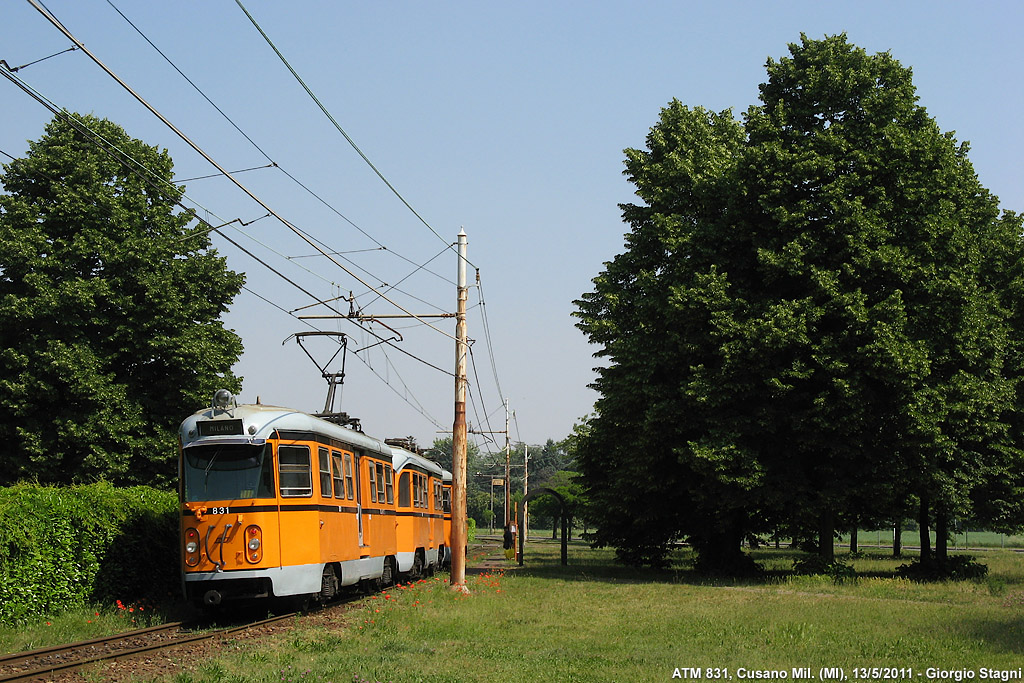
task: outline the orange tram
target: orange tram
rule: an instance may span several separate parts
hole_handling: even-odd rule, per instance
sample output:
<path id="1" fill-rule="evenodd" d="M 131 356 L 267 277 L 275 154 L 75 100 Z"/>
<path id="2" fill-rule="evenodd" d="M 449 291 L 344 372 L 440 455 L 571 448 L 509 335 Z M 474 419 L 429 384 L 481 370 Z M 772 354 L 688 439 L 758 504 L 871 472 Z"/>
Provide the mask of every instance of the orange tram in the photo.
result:
<path id="1" fill-rule="evenodd" d="M 226 601 L 271 598 L 308 598 L 329 601 L 345 586 L 376 588 L 393 584 L 399 577 L 418 578 L 450 563 L 451 474 L 433 462 L 401 446 L 391 445 L 355 430 L 306 413 L 257 403 L 238 405 L 228 391 L 218 391 L 211 407 L 191 415 L 180 426 L 179 486 L 183 589 L 187 599 L 202 607 L 214 607 Z"/>

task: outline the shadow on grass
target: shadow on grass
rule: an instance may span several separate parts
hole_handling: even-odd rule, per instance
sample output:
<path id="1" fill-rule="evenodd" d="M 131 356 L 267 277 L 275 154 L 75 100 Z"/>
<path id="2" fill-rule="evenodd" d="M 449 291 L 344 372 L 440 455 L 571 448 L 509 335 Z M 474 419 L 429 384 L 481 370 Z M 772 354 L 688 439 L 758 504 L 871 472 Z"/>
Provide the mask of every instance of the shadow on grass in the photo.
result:
<path id="1" fill-rule="evenodd" d="M 985 643 L 990 647 L 1001 652 L 1016 654 L 1024 654 L 1024 616 L 1019 616 L 1009 622 L 999 620 L 985 619 L 969 616 L 961 617 L 962 629 L 970 636 Z"/>
<path id="2" fill-rule="evenodd" d="M 694 554 L 689 548 L 681 548 L 671 552 L 669 569 L 657 569 L 646 567 L 635 567 L 619 563 L 611 549 L 593 549 L 583 540 L 573 540 L 568 542 L 568 566 L 561 565 L 559 541 L 531 539 L 524 552 L 524 565 L 515 570 L 525 576 L 573 581 L 598 581 L 614 583 L 665 583 L 703 585 L 747 585 L 771 582 L 771 571 L 757 578 L 745 577 L 738 578 L 700 575 L 693 568 Z"/>
<path id="3" fill-rule="evenodd" d="M 598 581 L 618 583 L 664 583 L 709 586 L 750 586 L 778 584 L 798 575 L 792 568 L 795 561 L 809 557 L 808 553 L 795 549 L 760 548 L 748 552 L 763 570 L 760 574 L 744 576 L 712 575 L 699 572 L 694 568 L 695 553 L 686 547 L 673 550 L 669 557 L 670 565 L 667 569 L 654 569 L 647 567 L 633 567 L 619 563 L 611 549 L 594 549 L 582 540 L 571 540 L 568 545 L 568 566 L 562 566 L 560 560 L 560 545 L 557 540 L 530 540 L 524 555 L 524 565 L 515 569 L 523 575 L 572 581 Z M 861 566 L 856 572 L 856 579 L 899 579 L 898 567 L 918 559 L 916 553 L 907 553 L 899 559 L 884 551 L 872 552 L 868 551 L 852 556 L 847 553 L 836 553 L 836 560 Z M 987 584 L 994 595 L 1019 586 L 1024 588 L 1024 569 L 998 573 L 977 581 Z"/>

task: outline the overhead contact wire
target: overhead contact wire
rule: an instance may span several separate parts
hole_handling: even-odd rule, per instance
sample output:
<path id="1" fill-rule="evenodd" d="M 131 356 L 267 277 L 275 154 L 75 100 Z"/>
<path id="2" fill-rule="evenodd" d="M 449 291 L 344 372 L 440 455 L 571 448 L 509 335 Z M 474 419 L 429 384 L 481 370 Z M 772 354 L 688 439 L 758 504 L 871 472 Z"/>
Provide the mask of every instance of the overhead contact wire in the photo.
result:
<path id="1" fill-rule="evenodd" d="M 113 157 L 130 172 L 138 176 L 150 186 L 156 188 L 156 184 L 172 185 L 155 174 L 144 165 L 88 127 L 65 110 L 58 107 L 14 74 L 0 69 L 1 74 L 13 82 L 21 89 L 56 116 L 61 116 L 104 152 Z M 397 346 L 372 330 L 366 329 L 295 282 L 223 233 L 220 229 L 231 223 L 238 222 L 244 224 L 239 218 L 217 226 L 213 226 L 179 201 L 177 204 L 207 228 L 204 232 L 216 231 L 221 237 L 279 277 L 320 304 L 337 313 L 341 318 L 349 320 L 385 344 L 421 363 L 452 377 L 453 373 L 437 366 Z M 201 207 L 206 211 L 214 215 L 212 211 Z M 252 240 L 244 231 L 240 231 Z M 12 159 L 16 158 L 8 154 Z"/>
<path id="2" fill-rule="evenodd" d="M 413 215 L 439 239 L 446 244 L 446 248 L 455 251 L 455 247 L 441 236 L 412 206 L 373 163 L 343 128 L 306 83 L 243 4 L 240 0 L 235 0 L 239 7 L 293 76 L 329 120 L 350 145 L 401 202 L 411 211 Z"/>
<path id="3" fill-rule="evenodd" d="M 388 248 L 349 219 L 284 169 L 257 143 L 193 81 L 137 26 L 110 0 L 106 0 L 108 4 L 187 82 L 241 135 L 274 167 L 276 167 L 297 184 L 331 209 L 339 216 L 380 247 L 386 249 Z M 202 176 L 205 178 L 214 176 Z"/>
<path id="4" fill-rule="evenodd" d="M 0 74 L 12 82 L 52 113 L 64 119 L 109 155 L 113 156 L 130 171 L 135 174 L 152 187 L 156 188 L 156 184 L 166 185 L 176 189 L 175 185 L 159 177 L 130 155 L 77 119 L 65 109 L 59 107 L 53 102 L 30 86 L 21 78 L 8 71 L 0 70 Z M 243 226 L 270 216 L 270 213 L 256 219 L 247 222 L 237 219 L 226 222 L 214 212 L 187 195 L 181 195 L 204 211 L 222 221 L 222 225 L 214 226 L 197 215 L 194 210 L 184 206 L 179 200 L 178 205 L 208 227 L 202 232 L 207 233 L 214 231 L 223 236 L 219 229 L 236 222 Z M 284 259 L 284 255 L 239 228 L 235 228 L 239 232 L 266 249 Z M 325 277 L 299 264 L 294 265 L 328 284 L 337 285 Z M 201 233 L 192 233 L 184 239 L 189 239 Z M 317 297 L 313 297 L 318 303 L 322 303 Z M 249 252 L 239 247 L 248 254 Z"/>
<path id="5" fill-rule="evenodd" d="M 160 120 L 196 152 L 254 201 L 270 213 L 305 242 L 325 256 L 329 260 L 364 286 L 375 291 L 375 288 L 333 258 L 302 231 L 294 226 L 230 173 L 179 129 L 108 67 L 80 41 L 51 13 L 40 4 L 38 0 L 27 1 L 123 88 Z M 390 303 L 404 313 L 418 320 L 426 326 L 451 339 L 455 337 L 408 310 L 381 293 L 381 298 Z"/>

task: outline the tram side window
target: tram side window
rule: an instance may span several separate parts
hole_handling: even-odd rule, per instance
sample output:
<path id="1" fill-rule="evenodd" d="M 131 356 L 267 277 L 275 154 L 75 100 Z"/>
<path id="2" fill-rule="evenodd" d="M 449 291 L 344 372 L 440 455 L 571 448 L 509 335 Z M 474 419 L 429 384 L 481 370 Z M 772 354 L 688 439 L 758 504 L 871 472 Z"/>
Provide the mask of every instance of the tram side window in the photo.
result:
<path id="1" fill-rule="evenodd" d="M 399 507 L 408 507 L 411 505 L 410 498 L 410 488 L 409 484 L 410 472 L 403 472 L 399 478 Z"/>
<path id="2" fill-rule="evenodd" d="M 376 477 L 377 499 L 377 503 L 384 503 L 387 499 L 385 495 L 385 490 L 386 486 L 385 481 L 385 469 L 384 464 L 379 462 L 375 464 L 376 466 Z"/>
<path id="3" fill-rule="evenodd" d="M 340 454 L 336 452 L 331 453 L 333 469 L 334 498 L 344 499 L 346 495 L 344 483 L 345 483 L 343 469 L 342 458 Z"/>
<path id="4" fill-rule="evenodd" d="M 350 501 L 354 499 L 354 494 L 353 463 L 353 457 L 351 453 L 345 453 L 345 474 L 347 497 Z"/>
<path id="5" fill-rule="evenodd" d="M 330 457 L 327 448 L 318 448 L 318 454 L 320 481 L 320 493 L 322 497 L 330 497 L 332 489 L 332 482 L 330 466 Z"/>
<path id="6" fill-rule="evenodd" d="M 414 474 L 414 506 L 425 509 L 428 508 L 428 481 L 426 476 L 421 474 Z"/>
<path id="7" fill-rule="evenodd" d="M 433 481 L 433 497 L 434 509 L 439 511 L 443 509 L 442 494 L 443 487 L 440 481 Z"/>
<path id="8" fill-rule="evenodd" d="M 391 466 L 384 466 L 385 481 L 386 489 L 386 499 L 388 504 L 394 504 L 394 473 Z"/>
<path id="9" fill-rule="evenodd" d="M 307 446 L 287 446 L 283 445 L 278 447 L 280 492 L 282 497 L 312 497 L 310 450 Z"/>
<path id="10" fill-rule="evenodd" d="M 375 463 L 371 461 L 368 464 L 370 497 L 371 495 L 371 502 L 377 503 L 377 483 Z"/>
<path id="11" fill-rule="evenodd" d="M 451 512 L 451 493 L 450 488 L 444 488 L 442 496 L 443 510 L 445 512 Z"/>

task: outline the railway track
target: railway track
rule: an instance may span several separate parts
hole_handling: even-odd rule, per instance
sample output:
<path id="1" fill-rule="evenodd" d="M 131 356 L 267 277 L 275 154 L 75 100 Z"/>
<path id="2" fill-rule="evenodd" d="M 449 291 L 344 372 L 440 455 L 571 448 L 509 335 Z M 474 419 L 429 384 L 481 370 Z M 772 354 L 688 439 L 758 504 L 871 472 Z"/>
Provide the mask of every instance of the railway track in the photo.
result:
<path id="1" fill-rule="evenodd" d="M 101 638 L 31 651 L 16 653 L 0 657 L 0 682 L 40 680 L 89 665 L 148 654 L 190 643 L 212 639 L 293 618 L 296 614 L 286 614 L 238 626 L 199 633 L 188 632 L 184 623 L 176 622 Z"/>

